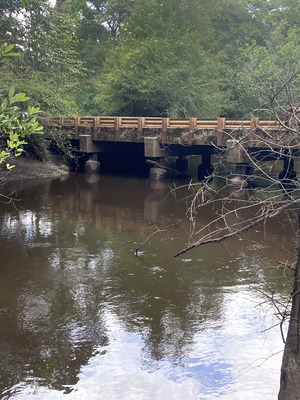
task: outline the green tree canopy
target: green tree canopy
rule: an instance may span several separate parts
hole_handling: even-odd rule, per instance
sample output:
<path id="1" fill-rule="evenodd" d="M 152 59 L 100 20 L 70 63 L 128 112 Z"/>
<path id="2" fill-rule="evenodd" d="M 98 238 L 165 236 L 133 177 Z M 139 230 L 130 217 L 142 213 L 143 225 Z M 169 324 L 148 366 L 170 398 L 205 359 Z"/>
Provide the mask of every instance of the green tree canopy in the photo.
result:
<path id="1" fill-rule="evenodd" d="M 30 4 L 23 8 L 21 3 L 15 4 L 7 4 L 7 8 L 3 10 L 4 19 L 9 16 L 18 22 L 18 29 L 10 32 L 2 31 L 3 25 L 0 29 L 0 38 L 10 36 L 10 42 L 16 44 L 20 52 L 20 57 L 14 63 L 1 66 L 0 85 L 0 90 L 5 92 L 12 84 L 20 90 L 29 94 L 32 104 L 39 104 L 44 111 L 53 114 L 62 114 L 76 108 L 73 97 L 76 90 L 79 77 L 85 73 L 77 51 L 76 24 L 74 20 L 67 15 L 58 15 L 54 9 L 49 6 L 47 1 L 30 0 Z"/>
<path id="2" fill-rule="evenodd" d="M 276 26 L 267 40 L 265 47 L 254 42 L 242 49 L 240 56 L 242 69 L 238 70 L 233 85 L 235 85 L 235 96 L 237 107 L 241 115 L 246 116 L 256 115 L 259 116 L 272 116 L 276 114 L 280 115 L 287 109 L 299 104 L 300 74 L 300 32 L 299 28 L 294 26 L 290 27 L 286 20 L 282 20 Z M 289 86 L 286 85 L 287 80 L 292 82 Z"/>
<path id="3" fill-rule="evenodd" d="M 1 65 L 0 91 L 5 92 L 12 85 L 29 94 L 33 105 L 38 103 L 45 112 L 58 115 L 75 114 L 110 114 L 214 117 L 222 115 L 229 117 L 251 115 L 252 109 L 267 108 L 266 100 L 251 90 L 251 79 L 255 77 L 265 81 L 279 79 L 297 62 L 299 44 L 297 39 L 300 16 L 300 8 L 298 0 L 221 0 L 216 1 L 204 0 L 98 0 L 57 0 L 55 6 L 50 6 L 46 0 L 14 1 L 2 0 L 0 7 L 0 39 L 16 45 L 21 55 L 13 64 Z"/>

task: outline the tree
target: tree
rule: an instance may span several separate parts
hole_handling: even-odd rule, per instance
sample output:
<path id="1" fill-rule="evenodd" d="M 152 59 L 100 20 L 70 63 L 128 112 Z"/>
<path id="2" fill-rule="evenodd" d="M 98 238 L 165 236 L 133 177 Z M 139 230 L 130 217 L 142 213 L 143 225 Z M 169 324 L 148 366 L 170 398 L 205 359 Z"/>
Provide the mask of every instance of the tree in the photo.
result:
<path id="1" fill-rule="evenodd" d="M 13 1 L 6 0 L 2 0 L 0 6 L 0 40 L 4 42 L 9 42 L 10 41 L 17 44 L 16 39 L 18 36 L 18 32 L 22 25 L 21 20 L 15 17 L 21 11 L 23 6 L 22 1 L 18 0 L 11 0 Z"/>
<path id="2" fill-rule="evenodd" d="M 84 20 L 97 20 L 99 25 L 104 25 L 109 32 L 111 37 L 115 39 L 119 35 L 123 25 L 130 14 L 131 9 L 133 5 L 133 0 L 94 0 L 90 1 L 82 0 L 56 0 L 56 7 L 57 11 L 72 12 L 72 11 L 76 13 L 81 12 Z"/>
<path id="3" fill-rule="evenodd" d="M 157 116 L 184 117 L 196 115 L 200 117 L 219 115 L 224 97 L 220 89 L 221 81 L 220 76 L 221 64 L 219 58 L 211 56 L 196 45 L 192 46 L 188 35 L 184 35 L 174 42 L 168 39 L 158 40 L 154 38 L 144 40 L 126 39 L 115 48 L 105 63 L 103 78 L 98 82 L 99 92 L 96 101 L 102 112 L 108 114 Z"/>
<path id="4" fill-rule="evenodd" d="M 8 4 L 3 12 L 3 19 L 10 15 L 18 26 L 17 31 L 4 31 L 0 26 L 0 37 L 10 36 L 10 42 L 15 43 L 20 55 L 17 60 L 9 65 L 1 68 L 0 81 L 1 90 L 6 91 L 12 84 L 21 91 L 26 91 L 31 98 L 30 105 L 39 104 L 45 113 L 58 115 L 72 113 L 77 109 L 74 98 L 78 88 L 79 79 L 85 72 L 77 52 L 78 41 L 74 34 L 77 28 L 76 21 L 68 15 L 58 15 L 54 8 L 49 6 L 47 1 L 30 0 L 30 4 L 23 8 L 20 3 L 17 8 L 12 4 Z"/>
<path id="5" fill-rule="evenodd" d="M 236 75 L 232 80 L 235 92 L 235 104 L 240 113 L 240 116 L 264 116 L 268 117 L 284 113 L 285 109 L 296 105 L 299 85 L 299 62 L 300 58 L 299 45 L 299 27 L 289 27 L 287 21 L 283 20 L 277 25 L 264 46 L 258 44 L 254 42 L 243 49 L 240 54 L 241 65 L 247 65 L 247 69 L 243 68 L 236 71 Z M 287 77 L 291 77 L 291 82 L 285 90 L 281 85 L 286 85 L 287 81 Z M 281 95 L 276 95 L 279 90 Z M 260 85 L 256 84 L 260 81 Z"/>
<path id="6" fill-rule="evenodd" d="M 197 2 L 180 2 L 176 0 L 167 0 L 158 4 L 155 0 L 147 0 L 146 2 L 136 1 L 129 17 L 123 27 L 116 46 L 111 48 L 104 63 L 103 73 L 96 83 L 100 91 L 95 101 L 102 113 L 128 115 L 166 115 L 176 117 L 190 116 L 194 115 L 207 117 L 219 115 L 226 93 L 222 90 L 224 70 L 221 54 L 209 51 L 204 45 L 213 35 L 210 20 L 207 16 L 203 17 L 204 1 L 199 8 Z M 206 29 L 205 33 L 199 34 L 198 26 L 201 22 L 201 29 Z"/>

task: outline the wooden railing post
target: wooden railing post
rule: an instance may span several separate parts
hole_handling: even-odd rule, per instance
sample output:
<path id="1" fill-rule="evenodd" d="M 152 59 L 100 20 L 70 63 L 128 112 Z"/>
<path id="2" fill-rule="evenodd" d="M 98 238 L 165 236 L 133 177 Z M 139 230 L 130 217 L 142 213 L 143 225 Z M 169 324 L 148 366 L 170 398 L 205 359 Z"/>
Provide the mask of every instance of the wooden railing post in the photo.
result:
<path id="1" fill-rule="evenodd" d="M 224 130 L 226 126 L 226 119 L 224 118 L 218 118 L 217 121 L 217 146 L 222 146 L 223 144 L 223 136 Z"/>
<path id="2" fill-rule="evenodd" d="M 189 118 L 189 143 L 191 144 L 194 140 L 194 130 L 197 126 L 197 118 Z"/>
<path id="3" fill-rule="evenodd" d="M 250 134 L 249 147 L 253 147 L 254 145 L 255 136 L 258 124 L 259 124 L 259 118 L 251 118 L 250 123 L 250 130 L 251 130 Z"/>
<path id="4" fill-rule="evenodd" d="M 94 117 L 93 120 L 93 125 L 92 136 L 92 140 L 96 140 L 98 135 L 98 130 L 100 123 L 100 117 Z"/>
<path id="5" fill-rule="evenodd" d="M 119 141 L 119 133 L 121 122 L 121 117 L 115 117 L 114 122 L 114 139 L 115 141 Z"/>
<path id="6" fill-rule="evenodd" d="M 59 129 L 62 129 L 63 124 L 64 120 L 64 118 L 63 117 L 59 117 Z"/>
<path id="7" fill-rule="evenodd" d="M 143 132 L 143 130 L 145 122 L 145 118 L 143 117 L 139 117 L 138 120 L 137 136 L 138 140 L 140 140 L 142 136 Z"/>
<path id="8" fill-rule="evenodd" d="M 169 124 L 169 118 L 162 118 L 162 126 L 161 139 L 162 143 L 166 143 L 167 141 L 167 131 Z"/>
<path id="9" fill-rule="evenodd" d="M 75 139 L 78 139 L 79 137 L 79 130 L 78 128 L 80 124 L 80 117 L 77 117 L 73 120 L 75 120 L 74 124 L 75 134 Z"/>

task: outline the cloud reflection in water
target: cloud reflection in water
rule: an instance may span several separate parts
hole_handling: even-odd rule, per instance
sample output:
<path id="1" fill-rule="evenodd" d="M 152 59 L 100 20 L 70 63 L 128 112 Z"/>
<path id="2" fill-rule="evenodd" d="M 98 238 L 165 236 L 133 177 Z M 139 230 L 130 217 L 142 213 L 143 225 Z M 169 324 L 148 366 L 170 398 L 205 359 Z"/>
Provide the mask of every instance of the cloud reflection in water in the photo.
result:
<path id="1" fill-rule="evenodd" d="M 165 357 L 156 361 L 155 368 L 144 359 L 145 341 L 139 334 L 127 331 L 115 314 L 107 309 L 104 314 L 109 342 L 107 346 L 100 346 L 87 365 L 82 367 L 77 384 L 71 387 L 68 394 L 32 384 L 21 389 L 20 395 L 13 396 L 14 399 L 54 400 L 58 399 L 83 400 L 99 399 L 104 400 L 203 400 L 212 400 L 218 398 L 226 400 L 257 399 L 257 392 L 265 400 L 272 399 L 269 385 L 277 386 L 281 360 L 281 350 L 283 346 L 278 339 L 278 331 L 272 330 L 267 333 L 260 333 L 261 328 L 264 323 L 268 326 L 271 322 L 272 316 L 266 316 L 260 307 L 254 307 L 260 302 L 245 288 L 240 288 L 228 294 L 224 302 L 224 325 L 219 329 L 205 329 L 197 334 L 194 338 L 193 348 L 180 360 Z M 257 360 L 257 349 L 259 349 L 260 356 Z M 272 354 L 279 353 L 268 359 Z"/>

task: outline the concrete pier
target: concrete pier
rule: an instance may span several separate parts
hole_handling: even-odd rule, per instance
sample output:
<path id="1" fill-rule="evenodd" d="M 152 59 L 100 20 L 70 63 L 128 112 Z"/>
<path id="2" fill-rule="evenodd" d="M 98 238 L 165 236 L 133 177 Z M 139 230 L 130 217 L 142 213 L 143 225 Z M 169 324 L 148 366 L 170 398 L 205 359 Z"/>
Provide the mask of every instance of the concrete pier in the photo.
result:
<path id="1" fill-rule="evenodd" d="M 214 169 L 214 168 L 211 162 L 211 157 L 212 153 L 208 152 L 204 152 L 202 155 L 202 163 L 198 166 L 197 177 L 198 175 L 198 180 L 201 181 L 208 177 L 213 173 Z"/>
<path id="2" fill-rule="evenodd" d="M 98 153 L 91 153 L 88 160 L 85 163 L 85 172 L 88 173 L 99 173 L 100 171 L 100 163 L 98 160 Z"/>
<path id="3" fill-rule="evenodd" d="M 289 191 L 294 189 L 295 187 L 295 183 L 297 180 L 297 174 L 295 170 L 294 169 L 294 159 L 291 157 L 286 156 L 283 160 L 283 171 L 282 171 L 278 174 L 278 178 L 281 186 L 285 191 Z"/>

